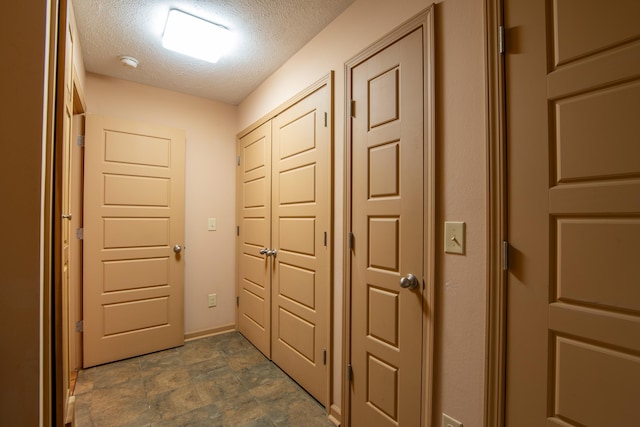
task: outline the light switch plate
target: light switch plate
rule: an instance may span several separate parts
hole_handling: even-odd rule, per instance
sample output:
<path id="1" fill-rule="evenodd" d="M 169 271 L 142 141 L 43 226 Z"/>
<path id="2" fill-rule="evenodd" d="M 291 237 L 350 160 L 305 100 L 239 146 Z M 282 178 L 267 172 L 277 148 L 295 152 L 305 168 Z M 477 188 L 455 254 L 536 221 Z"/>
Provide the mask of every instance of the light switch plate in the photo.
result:
<path id="1" fill-rule="evenodd" d="M 463 424 L 460 422 L 443 413 L 442 416 L 442 426 L 445 427 L 463 427 Z"/>
<path id="2" fill-rule="evenodd" d="M 465 223 L 463 222 L 445 221 L 444 250 L 446 253 L 457 254 L 465 254 Z"/>
<path id="3" fill-rule="evenodd" d="M 216 231 L 217 226 L 216 222 L 216 218 L 208 218 L 208 231 Z"/>

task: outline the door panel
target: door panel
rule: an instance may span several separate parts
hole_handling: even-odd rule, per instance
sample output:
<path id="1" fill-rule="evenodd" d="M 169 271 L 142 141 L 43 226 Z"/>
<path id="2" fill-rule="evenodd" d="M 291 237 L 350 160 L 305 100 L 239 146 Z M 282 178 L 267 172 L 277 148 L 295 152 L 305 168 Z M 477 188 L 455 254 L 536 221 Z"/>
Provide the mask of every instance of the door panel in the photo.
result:
<path id="1" fill-rule="evenodd" d="M 270 260 L 259 251 L 271 247 L 271 123 L 267 122 L 238 141 L 238 154 L 241 159 L 238 175 L 239 222 L 240 226 L 238 264 L 239 280 L 238 330 L 245 336 L 267 357 L 271 356 L 270 336 L 271 332 L 271 301 Z"/>
<path id="2" fill-rule="evenodd" d="M 329 405 L 328 358 L 331 270 L 331 214 L 332 210 L 331 191 L 331 93 L 329 84 L 325 84 L 316 91 L 287 109 L 272 120 L 273 143 L 272 158 L 272 215 L 272 245 L 278 252 L 273 261 L 272 346 L 272 360 L 324 405 Z"/>
<path id="3" fill-rule="evenodd" d="M 583 426 L 637 425 L 640 415 L 636 400 L 640 393 L 640 360 L 638 356 L 640 337 L 640 295 L 635 284 L 640 283 L 636 244 L 640 221 L 640 129 L 637 118 L 640 77 L 640 3 L 621 0 L 610 2 L 559 0 L 553 2 L 507 1 L 505 5 L 506 28 L 521 32 L 506 55 L 508 168 L 508 228 L 513 264 L 509 272 L 507 348 L 506 426 L 574 425 Z"/>
<path id="4" fill-rule="evenodd" d="M 424 94 L 423 53 L 423 28 L 415 31 L 356 66 L 352 71 L 352 96 L 355 103 L 355 115 L 352 119 L 352 173 L 351 228 L 354 235 L 354 246 L 351 253 L 351 361 L 353 372 L 351 391 L 351 425 L 399 426 L 417 426 L 421 424 L 422 391 L 423 285 L 425 273 L 423 245 L 425 233 L 424 196 L 424 98 L 418 94 Z M 419 285 L 414 289 L 401 289 L 400 279 L 410 273 L 418 277 Z"/>
<path id="5" fill-rule="evenodd" d="M 84 282 L 84 367 L 91 366 L 181 345 L 184 339 L 184 299 L 183 295 L 184 267 L 183 253 L 174 253 L 173 245 L 184 246 L 184 183 L 185 137 L 183 131 L 105 117 L 88 115 L 86 123 L 85 173 Z"/>

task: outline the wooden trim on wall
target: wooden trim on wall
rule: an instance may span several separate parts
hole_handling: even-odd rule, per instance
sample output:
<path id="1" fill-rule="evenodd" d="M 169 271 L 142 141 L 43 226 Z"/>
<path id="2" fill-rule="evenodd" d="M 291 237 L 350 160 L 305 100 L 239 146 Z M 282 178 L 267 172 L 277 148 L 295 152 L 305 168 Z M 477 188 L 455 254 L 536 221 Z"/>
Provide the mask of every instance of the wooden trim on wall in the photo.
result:
<path id="1" fill-rule="evenodd" d="M 335 426 L 340 427 L 341 425 L 341 408 L 336 405 L 337 404 L 332 404 L 330 407 L 330 411 L 328 417 L 329 419 Z"/>
<path id="2" fill-rule="evenodd" d="M 433 383 L 435 330 L 436 244 L 436 137 L 435 127 L 436 125 L 435 98 L 435 23 L 434 12 L 435 4 L 426 11 L 424 36 L 425 86 L 424 100 L 425 128 L 424 132 L 426 146 L 424 152 L 425 171 L 424 178 L 424 189 L 425 193 L 423 210 L 426 218 L 425 231 L 427 237 L 424 242 L 424 253 L 426 289 L 425 294 L 427 309 L 426 311 L 431 318 L 423 327 L 423 351 L 425 363 L 425 373 L 426 379 L 423 383 L 423 399 L 425 406 L 423 410 L 423 425 L 426 427 L 431 425 L 433 421 Z"/>
<path id="3" fill-rule="evenodd" d="M 56 174 L 60 172 L 56 168 L 56 121 L 60 111 L 57 104 L 59 75 L 57 74 L 59 54 L 58 49 L 58 31 L 63 7 L 58 0 L 48 3 L 49 34 L 47 40 L 46 60 L 48 69 L 46 86 L 46 114 L 43 125 L 46 126 L 42 170 L 43 182 L 42 225 L 42 285 L 41 294 L 42 312 L 41 339 L 42 381 L 40 418 L 42 425 L 61 425 L 63 418 L 64 397 L 63 399 L 61 337 L 62 327 L 60 315 L 61 305 L 58 286 L 59 267 L 55 264 L 59 254 L 60 237 L 56 230 Z"/>
<path id="4" fill-rule="evenodd" d="M 352 85 L 350 73 L 351 68 L 348 62 L 344 64 L 344 85 L 345 89 L 344 96 L 344 135 L 343 154 L 344 158 L 343 183 L 343 260 L 343 269 L 342 323 L 341 370 L 342 393 L 341 406 L 341 426 L 346 427 L 350 426 L 350 374 L 347 367 L 350 362 L 350 309 L 351 303 L 350 280 L 351 272 L 350 239 L 349 234 L 351 230 L 350 222 L 351 218 L 351 161 L 350 138 L 351 132 L 350 105 Z"/>
<path id="5" fill-rule="evenodd" d="M 333 80 L 334 72 L 333 70 L 328 73 L 312 84 L 262 117 L 241 131 L 236 136 L 237 141 L 249 133 L 270 120 L 297 103 L 310 95 L 325 85 L 329 85 L 329 87 L 333 89 Z M 331 91 L 333 97 L 333 90 L 332 92 Z"/>
<path id="6" fill-rule="evenodd" d="M 506 226 L 506 149 L 504 79 L 504 56 L 500 51 L 500 28 L 503 24 L 503 0 L 485 0 L 485 31 L 486 43 L 485 54 L 487 79 L 486 83 L 487 105 L 488 176 L 487 185 L 488 202 L 487 231 L 487 283 L 486 330 L 484 426 L 489 427 L 503 427 L 504 421 L 506 342 L 506 275 L 503 269 L 503 242 L 507 241 Z"/>
<path id="7" fill-rule="evenodd" d="M 230 324 L 223 326 L 194 332 L 190 333 L 185 333 L 184 338 L 185 342 L 207 337 L 226 333 L 231 332 L 237 330 L 236 324 Z"/>
<path id="8" fill-rule="evenodd" d="M 424 239 L 425 263 L 425 280 L 424 303 L 429 309 L 428 314 L 432 321 L 427 321 L 427 315 L 423 319 L 423 363 L 424 373 L 422 385 L 423 401 L 421 418 L 424 426 L 431 426 L 432 408 L 434 338 L 434 312 L 433 305 L 435 294 L 435 183 L 435 83 L 434 75 L 435 61 L 434 4 L 432 4 L 376 42 L 369 46 L 346 62 L 344 67 L 345 79 L 344 109 L 345 113 L 344 156 L 344 205 L 343 228 L 345 233 L 343 241 L 343 314 L 342 377 L 342 426 L 350 427 L 350 380 L 347 365 L 350 361 L 351 323 L 351 290 L 350 286 L 351 268 L 351 252 L 349 246 L 349 234 L 351 230 L 351 135 L 350 104 L 352 88 L 351 70 L 356 66 L 419 28 L 423 27 L 424 93 L 424 172 L 424 213 L 426 238 Z"/>

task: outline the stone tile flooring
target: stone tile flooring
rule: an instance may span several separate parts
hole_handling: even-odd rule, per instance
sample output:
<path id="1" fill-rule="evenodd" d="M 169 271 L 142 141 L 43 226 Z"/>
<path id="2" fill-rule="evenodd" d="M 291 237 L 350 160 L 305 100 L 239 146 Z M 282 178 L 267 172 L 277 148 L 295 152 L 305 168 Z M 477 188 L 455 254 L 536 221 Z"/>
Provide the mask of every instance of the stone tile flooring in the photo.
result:
<path id="1" fill-rule="evenodd" d="M 281 426 L 328 427 L 333 425 L 328 419 L 324 408 L 236 331 L 187 342 L 184 346 L 80 371 L 76 385 L 76 423 L 77 427 L 128 426 L 247 426 Z"/>

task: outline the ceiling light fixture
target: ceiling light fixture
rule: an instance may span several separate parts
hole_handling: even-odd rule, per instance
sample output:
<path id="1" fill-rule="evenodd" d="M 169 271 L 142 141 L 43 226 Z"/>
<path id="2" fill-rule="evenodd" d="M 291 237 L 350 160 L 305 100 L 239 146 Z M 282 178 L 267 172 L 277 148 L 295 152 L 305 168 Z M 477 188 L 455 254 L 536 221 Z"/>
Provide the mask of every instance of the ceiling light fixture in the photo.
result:
<path id="1" fill-rule="evenodd" d="M 230 32 L 227 28 L 188 14 L 173 8 L 169 13 L 162 38 L 163 47 L 180 53 L 213 63 L 217 62 L 222 54 L 228 49 L 230 41 Z"/>

